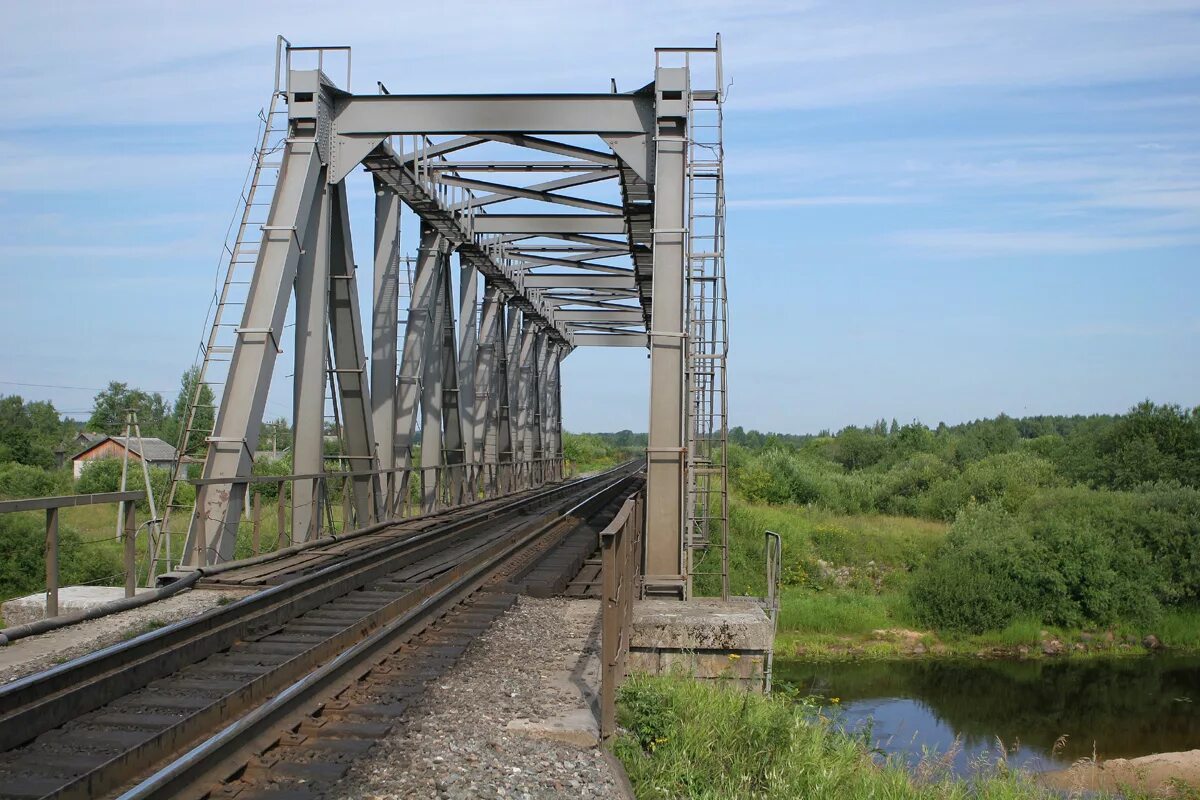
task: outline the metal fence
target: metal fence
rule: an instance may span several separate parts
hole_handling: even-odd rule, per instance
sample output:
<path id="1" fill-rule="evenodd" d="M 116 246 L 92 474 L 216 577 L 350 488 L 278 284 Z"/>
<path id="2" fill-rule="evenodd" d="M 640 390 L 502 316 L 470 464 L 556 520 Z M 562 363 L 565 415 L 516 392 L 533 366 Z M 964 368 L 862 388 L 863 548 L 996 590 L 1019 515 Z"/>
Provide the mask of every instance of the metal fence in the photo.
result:
<path id="1" fill-rule="evenodd" d="M 253 555 L 321 537 L 325 533 L 349 530 L 383 522 L 448 510 L 564 479 L 563 459 L 552 457 L 524 461 L 401 467 L 368 471 L 334 471 L 318 473 L 194 479 L 187 481 L 197 488 L 197 508 L 204 508 L 203 495 L 213 487 L 218 491 L 235 491 L 244 493 L 244 506 L 251 522 L 250 544 Z M 180 554 L 184 563 L 208 563 L 199 556 L 210 548 L 204 537 L 204 526 L 198 526 L 193 552 Z M 306 531 L 296 529 L 296 503 L 299 495 L 312 499 Z M 275 532 L 273 539 L 263 540 L 265 504 L 274 504 Z M 356 493 L 366 486 L 368 495 L 365 503 L 358 504 Z M 357 508 L 366 507 L 367 515 L 360 518 Z M 381 496 L 377 504 L 373 495 L 376 485 Z"/>
<path id="2" fill-rule="evenodd" d="M 641 543 L 644 526 L 643 498 L 640 492 L 628 498 L 614 519 L 600 534 L 602 570 L 602 617 L 600 723 L 601 738 L 606 740 L 612 736 L 616 727 L 616 691 L 625 676 L 626 661 L 629 649 L 633 603 L 636 597 L 641 565 Z"/>
<path id="3" fill-rule="evenodd" d="M 45 618 L 58 617 L 59 581 L 59 509 L 99 504 L 119 503 L 121 507 L 120 518 L 123 522 L 122 529 L 125 597 L 135 596 L 137 583 L 136 560 L 136 503 L 147 496 L 145 491 L 126 491 L 91 494 L 47 497 L 5 501 L 0 501 L 0 514 L 44 510 L 46 514 L 45 544 L 46 598 Z"/>

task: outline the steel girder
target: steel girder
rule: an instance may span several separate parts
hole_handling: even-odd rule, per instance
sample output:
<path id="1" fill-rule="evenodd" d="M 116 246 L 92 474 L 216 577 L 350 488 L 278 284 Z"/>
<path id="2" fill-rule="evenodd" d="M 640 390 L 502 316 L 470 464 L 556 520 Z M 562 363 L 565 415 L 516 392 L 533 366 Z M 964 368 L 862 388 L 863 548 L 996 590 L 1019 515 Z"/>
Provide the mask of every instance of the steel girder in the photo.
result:
<path id="1" fill-rule="evenodd" d="M 495 133 L 532 134 L 644 134 L 653 124 L 654 105 L 652 99 L 638 95 L 602 93 L 587 94 L 455 95 L 348 95 L 341 93 L 334 100 L 332 114 L 334 126 L 338 136 L 386 136 L 409 133 L 426 135 Z"/>
<path id="2" fill-rule="evenodd" d="M 213 433 L 209 438 L 203 478 L 236 478 L 249 475 L 269 389 L 271 375 L 280 346 L 288 304 L 301 254 L 301 244 L 307 237 L 312 208 L 325 174 L 315 140 L 315 119 L 309 124 L 297 120 L 295 137 L 285 145 L 275 193 L 255 265 L 254 277 L 243 315 Z M 185 562 L 194 565 L 229 559 L 233 554 L 239 520 L 245 498 L 245 486 L 202 485 L 185 547 Z"/>
<path id="3" fill-rule="evenodd" d="M 294 340 L 295 355 L 293 379 L 293 467 L 297 474 L 315 475 L 324 472 L 324 428 L 329 356 L 327 290 L 330 274 L 329 256 L 330 248 L 331 206 L 330 188 L 326 182 L 312 202 L 312 219 L 309 225 L 295 281 L 296 306 Z M 311 538 L 320 519 L 324 495 L 317 481 L 297 481 L 292 488 L 292 510 L 293 538 L 302 541 Z"/>

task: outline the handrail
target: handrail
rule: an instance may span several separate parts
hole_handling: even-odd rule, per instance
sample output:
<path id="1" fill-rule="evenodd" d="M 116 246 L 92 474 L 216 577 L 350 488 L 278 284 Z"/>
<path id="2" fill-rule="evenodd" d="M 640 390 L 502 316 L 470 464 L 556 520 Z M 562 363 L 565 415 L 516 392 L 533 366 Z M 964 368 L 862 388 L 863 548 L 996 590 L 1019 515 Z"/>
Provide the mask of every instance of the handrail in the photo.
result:
<path id="1" fill-rule="evenodd" d="M 601 656 L 600 730 L 602 741 L 610 738 L 616 730 L 616 690 L 625 677 L 626 663 L 630 643 L 633 602 L 640 577 L 640 553 L 644 522 L 642 493 L 638 492 L 628 498 L 612 521 L 600 534 L 602 570 L 602 626 Z"/>
<path id="2" fill-rule="evenodd" d="M 58 617 L 59 583 L 59 509 L 120 502 L 120 518 L 124 523 L 122 528 L 125 587 L 125 598 L 132 598 L 136 593 L 136 501 L 146 498 L 147 493 L 141 490 L 113 492 L 20 499 L 0 502 L 0 514 L 44 510 L 46 514 L 44 555 L 46 580 L 46 595 L 45 618 Z"/>
<path id="3" fill-rule="evenodd" d="M 766 611 L 772 624 L 772 643 L 777 632 L 780 607 L 780 589 L 782 573 L 782 539 L 779 533 L 767 530 L 765 534 L 767 594 L 766 599 Z M 769 694 L 771 692 L 774 645 L 767 652 L 764 674 L 764 691 Z"/>
<path id="4" fill-rule="evenodd" d="M 7 513 L 76 507 L 89 505 L 142 500 L 147 496 L 144 490 L 98 493 L 76 495 L 54 496 L 0 501 L 0 513 Z"/>

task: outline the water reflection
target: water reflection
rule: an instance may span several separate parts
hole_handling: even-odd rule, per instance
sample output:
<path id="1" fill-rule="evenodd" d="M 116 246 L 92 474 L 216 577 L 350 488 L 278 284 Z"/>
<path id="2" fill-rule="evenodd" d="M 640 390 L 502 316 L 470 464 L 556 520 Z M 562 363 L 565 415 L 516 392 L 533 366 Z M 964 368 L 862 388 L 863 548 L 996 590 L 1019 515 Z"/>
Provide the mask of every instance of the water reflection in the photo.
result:
<path id="1" fill-rule="evenodd" d="M 797 661 L 776 661 L 776 679 L 803 694 L 840 702 L 832 705 L 848 731 L 869 731 L 873 746 L 914 763 L 928 747 L 945 754 L 959 736 L 962 747 L 952 766 L 963 775 L 980 755 L 995 758 L 997 738 L 1010 748 L 1019 744 L 1009 761 L 1031 769 L 1051 769 L 1094 753 L 1101 758 L 1132 757 L 1200 748 L 1200 657 L 1157 656 L 1140 658 L 1045 661 L 905 660 L 816 663 Z M 1065 735 L 1065 744 L 1055 753 L 1055 742 Z"/>

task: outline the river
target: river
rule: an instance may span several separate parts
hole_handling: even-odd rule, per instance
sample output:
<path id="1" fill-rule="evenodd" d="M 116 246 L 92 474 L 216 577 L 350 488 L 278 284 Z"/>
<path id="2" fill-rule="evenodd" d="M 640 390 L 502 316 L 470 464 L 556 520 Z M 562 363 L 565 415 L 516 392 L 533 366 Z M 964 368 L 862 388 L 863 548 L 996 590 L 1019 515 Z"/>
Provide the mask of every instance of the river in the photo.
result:
<path id="1" fill-rule="evenodd" d="M 968 775 L 977 759 L 996 760 L 998 740 L 1008 749 L 1008 763 L 1033 771 L 1059 769 L 1082 757 L 1123 758 L 1200 748 L 1200 656 L 1157 655 L 1144 657 L 1013 660 L 923 659 L 816 662 L 776 660 L 775 686 L 817 699 L 825 716 L 832 716 L 849 732 L 869 735 L 873 748 L 915 766 L 929 749 L 944 754 L 959 746 L 947 765 L 955 774 Z"/>

